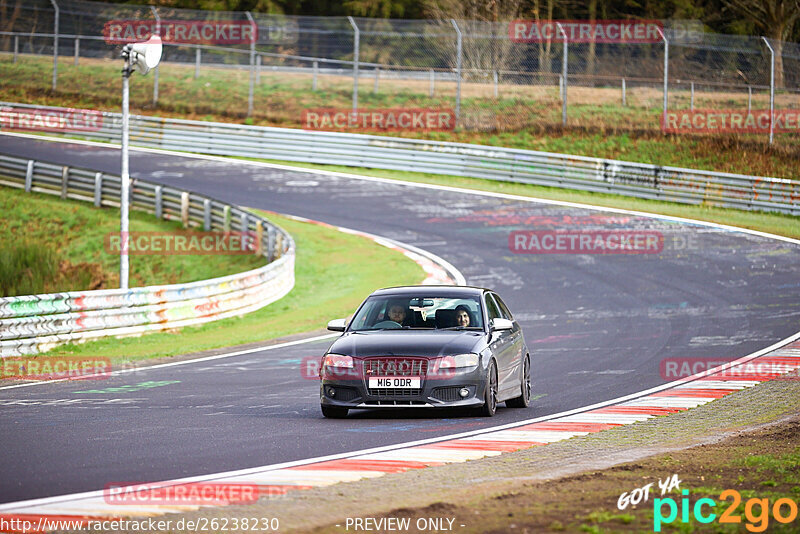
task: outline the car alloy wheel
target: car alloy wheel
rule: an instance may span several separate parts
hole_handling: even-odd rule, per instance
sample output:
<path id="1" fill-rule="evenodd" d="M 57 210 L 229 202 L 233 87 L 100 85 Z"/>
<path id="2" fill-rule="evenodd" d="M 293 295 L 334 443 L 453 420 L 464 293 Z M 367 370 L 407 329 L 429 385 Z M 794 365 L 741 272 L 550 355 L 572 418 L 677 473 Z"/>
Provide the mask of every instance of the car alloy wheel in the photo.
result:
<path id="1" fill-rule="evenodd" d="M 491 417 L 495 414 L 497 406 L 497 386 L 498 388 L 496 367 L 494 361 L 492 361 L 489 366 L 486 379 L 487 383 L 484 395 L 484 404 L 480 411 L 481 415 L 487 417 Z"/>
<path id="2" fill-rule="evenodd" d="M 530 360 L 528 355 L 524 360 L 523 369 L 523 374 L 521 382 L 521 387 L 522 391 L 520 396 L 506 401 L 506 406 L 513 408 L 527 408 L 530 404 L 531 393 L 532 389 L 530 375 Z"/>

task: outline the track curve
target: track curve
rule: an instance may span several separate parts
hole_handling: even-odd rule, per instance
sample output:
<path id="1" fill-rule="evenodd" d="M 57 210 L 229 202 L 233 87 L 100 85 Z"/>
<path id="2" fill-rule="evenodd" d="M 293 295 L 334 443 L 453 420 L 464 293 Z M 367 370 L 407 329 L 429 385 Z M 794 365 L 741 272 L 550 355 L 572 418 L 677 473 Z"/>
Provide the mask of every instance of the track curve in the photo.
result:
<path id="1" fill-rule="evenodd" d="M 428 250 L 448 260 L 464 274 L 469 284 L 493 287 L 505 298 L 521 324 L 534 355 L 534 390 L 539 397 L 531 410 L 501 410 L 493 421 L 457 417 L 429 418 L 429 413 L 359 413 L 343 421 L 323 420 L 318 412 L 317 382 L 302 379 L 297 367 L 301 357 L 320 354 L 330 342 L 317 342 L 178 367 L 153 369 L 104 381 L 99 388 L 129 386 L 112 393 L 78 393 L 86 384 L 60 384 L 0 391 L 0 403 L 8 431 L 0 435 L 0 471 L 13 486 L 4 483 L 0 503 L 99 488 L 110 482 L 161 480 L 287 461 L 467 431 L 580 407 L 665 383 L 658 370 L 664 358 L 705 357 L 729 361 L 763 348 L 800 330 L 800 245 L 708 226 L 395 183 L 284 170 L 245 163 L 134 151 L 131 155 L 132 176 L 197 191 L 229 202 L 310 218 L 391 238 Z M 660 255 L 516 255 L 508 249 L 510 231 L 566 228 L 599 230 L 651 230 L 664 233 L 666 244 Z M 118 149 L 0 136 L 0 152 L 116 173 L 120 167 Z M 136 389 L 145 382 L 165 384 Z M 675 247 L 692 241 L 692 248 Z"/>

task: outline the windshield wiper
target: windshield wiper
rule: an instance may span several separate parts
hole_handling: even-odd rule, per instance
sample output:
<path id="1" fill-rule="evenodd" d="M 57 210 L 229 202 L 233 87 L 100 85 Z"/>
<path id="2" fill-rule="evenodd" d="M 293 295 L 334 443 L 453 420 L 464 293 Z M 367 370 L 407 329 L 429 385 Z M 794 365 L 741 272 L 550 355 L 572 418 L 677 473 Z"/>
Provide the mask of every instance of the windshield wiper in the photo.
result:
<path id="1" fill-rule="evenodd" d="M 481 327 L 471 326 L 455 326 L 451 327 L 439 328 L 439 330 L 477 330 L 481 329 Z"/>

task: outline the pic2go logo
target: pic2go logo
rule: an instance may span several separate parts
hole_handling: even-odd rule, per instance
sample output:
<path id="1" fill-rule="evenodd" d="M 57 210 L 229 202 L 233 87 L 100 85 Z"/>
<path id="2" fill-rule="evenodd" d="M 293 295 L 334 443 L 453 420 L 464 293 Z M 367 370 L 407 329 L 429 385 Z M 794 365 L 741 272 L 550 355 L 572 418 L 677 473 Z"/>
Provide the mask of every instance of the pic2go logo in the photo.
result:
<path id="1" fill-rule="evenodd" d="M 792 499 L 786 498 L 777 499 L 770 509 L 770 500 L 766 498 L 751 498 L 745 502 L 744 512 L 746 529 L 751 532 L 763 532 L 769 527 L 770 511 L 777 522 L 784 524 L 793 522 L 798 517 L 798 506 Z M 687 496 L 690 491 L 683 489 L 680 509 L 681 515 L 681 523 L 689 523 L 690 517 L 690 508 L 695 520 L 700 523 L 707 524 L 713 522 L 718 516 L 710 510 L 717 506 L 717 502 L 710 498 L 702 498 L 697 500 L 692 507 Z M 671 498 L 656 498 L 653 502 L 654 511 L 653 522 L 653 532 L 661 532 L 662 524 L 671 524 L 677 519 L 679 508 L 675 500 Z M 731 499 L 731 504 L 719 517 L 718 523 L 742 524 L 742 517 L 735 513 L 742 501 L 740 493 L 736 490 L 728 489 L 720 493 L 719 498 L 722 502 Z"/>

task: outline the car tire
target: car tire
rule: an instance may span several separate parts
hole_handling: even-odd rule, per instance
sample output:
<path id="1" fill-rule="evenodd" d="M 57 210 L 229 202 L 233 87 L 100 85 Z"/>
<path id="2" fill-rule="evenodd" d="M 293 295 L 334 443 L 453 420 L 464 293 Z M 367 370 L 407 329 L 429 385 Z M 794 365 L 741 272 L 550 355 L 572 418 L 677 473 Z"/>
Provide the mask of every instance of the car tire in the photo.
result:
<path id="1" fill-rule="evenodd" d="M 348 408 L 339 407 L 337 406 L 321 405 L 321 410 L 323 415 L 327 418 L 333 418 L 338 419 L 345 418 L 349 412 Z"/>
<path id="2" fill-rule="evenodd" d="M 530 367 L 530 357 L 526 356 L 523 366 L 523 373 L 521 383 L 522 392 L 520 396 L 506 401 L 506 406 L 510 408 L 526 408 L 530 406 L 531 390 Z"/>
<path id="3" fill-rule="evenodd" d="M 497 406 L 497 375 L 495 362 L 493 360 L 489 365 L 487 372 L 486 383 L 484 394 L 484 405 L 479 410 L 479 415 L 486 417 L 491 417 L 495 415 Z"/>

